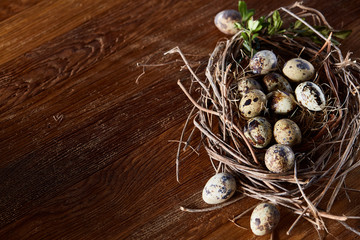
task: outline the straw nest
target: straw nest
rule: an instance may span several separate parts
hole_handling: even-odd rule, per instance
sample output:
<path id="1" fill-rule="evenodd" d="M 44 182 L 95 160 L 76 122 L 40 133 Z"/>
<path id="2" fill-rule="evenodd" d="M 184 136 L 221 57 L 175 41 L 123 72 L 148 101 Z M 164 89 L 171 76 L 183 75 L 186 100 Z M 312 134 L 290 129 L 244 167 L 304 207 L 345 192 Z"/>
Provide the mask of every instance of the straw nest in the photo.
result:
<path id="1" fill-rule="evenodd" d="M 250 58 L 243 49 L 240 33 L 227 40 L 218 42 L 208 61 L 205 72 L 205 77 L 199 77 L 194 72 L 179 48 L 172 49 L 167 53 L 179 53 L 200 89 L 200 97 L 196 100 L 179 80 L 178 84 L 194 105 L 197 112 L 190 115 L 185 127 L 192 123 L 201 132 L 202 142 L 216 171 L 228 171 L 235 175 L 239 184 L 238 190 L 245 196 L 274 203 L 287 208 L 298 215 L 298 219 L 303 218 L 312 223 L 318 230 L 326 229 L 324 218 L 336 220 L 352 231 L 357 232 L 345 223 L 347 219 L 356 217 L 331 214 L 331 209 L 338 193 L 344 186 L 346 175 L 359 166 L 359 163 L 360 102 L 359 85 L 360 65 L 350 59 L 348 54 L 344 57 L 340 49 L 328 39 L 311 27 L 318 21 L 332 29 L 322 14 L 316 10 L 297 3 L 290 7 L 278 9 L 283 16 L 284 22 L 301 21 L 308 26 L 323 40 L 323 44 L 319 45 L 306 38 L 289 38 L 284 34 L 269 37 L 265 36 L 258 36 L 260 48 L 274 51 L 278 57 L 278 67 L 277 72 L 281 72 L 281 68 L 286 60 L 300 56 L 308 60 L 314 65 L 316 73 L 313 81 L 321 86 L 326 96 L 327 105 L 324 111 L 318 112 L 312 112 L 300 106 L 291 116 L 286 116 L 298 124 L 302 132 L 303 139 L 301 144 L 293 148 L 295 155 L 295 165 L 293 170 L 283 173 L 273 173 L 267 170 L 263 163 L 264 154 L 267 149 L 254 149 L 244 137 L 243 128 L 246 122 L 239 112 L 239 97 L 237 93 L 237 80 L 250 76 L 260 80 L 263 76 L 254 75 L 248 67 Z M 275 121 L 278 117 L 270 112 L 265 112 L 265 116 Z M 179 142 L 183 142 L 184 135 Z"/>

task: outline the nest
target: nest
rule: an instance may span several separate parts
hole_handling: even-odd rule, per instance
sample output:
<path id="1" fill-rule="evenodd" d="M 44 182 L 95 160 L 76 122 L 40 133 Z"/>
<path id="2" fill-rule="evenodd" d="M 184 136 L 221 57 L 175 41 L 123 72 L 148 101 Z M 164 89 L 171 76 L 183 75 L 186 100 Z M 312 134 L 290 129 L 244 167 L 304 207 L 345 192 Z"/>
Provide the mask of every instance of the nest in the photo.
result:
<path id="1" fill-rule="evenodd" d="M 273 50 L 278 57 L 278 66 L 282 67 L 286 60 L 300 56 L 313 64 L 316 70 L 314 82 L 322 87 L 327 99 L 327 105 L 324 111 L 318 112 L 312 112 L 299 106 L 291 116 L 286 116 L 298 124 L 302 132 L 303 137 L 302 144 L 294 147 L 295 156 L 295 165 L 293 170 L 283 173 L 273 173 L 267 170 L 263 163 L 263 159 L 266 149 L 256 149 L 252 147 L 244 136 L 243 129 L 246 121 L 239 112 L 239 97 L 236 92 L 238 80 L 251 76 L 259 79 L 264 77 L 252 74 L 248 67 L 250 56 L 243 51 L 243 41 L 240 36 L 240 32 L 228 40 L 218 42 L 208 61 L 205 71 L 205 79 L 201 80 L 194 72 L 179 48 L 172 49 L 168 53 L 179 53 L 190 71 L 195 83 L 199 85 L 200 95 L 197 100 L 192 97 L 193 93 L 185 88 L 179 80 L 178 84 L 194 105 L 196 112 L 190 115 L 186 124 L 185 128 L 192 122 L 197 129 L 201 132 L 202 142 L 216 171 L 228 171 L 235 175 L 239 184 L 239 190 L 244 196 L 275 203 L 292 211 L 298 218 L 289 230 L 290 231 L 301 217 L 313 224 L 317 230 L 327 230 L 323 219 L 327 218 L 341 222 L 344 226 L 358 234 L 356 230 L 348 226 L 345 221 L 354 217 L 331 214 L 331 209 L 338 193 L 344 186 L 346 175 L 360 165 L 358 157 L 359 143 L 360 121 L 359 117 L 360 109 L 359 79 L 360 65 L 350 59 L 348 54 L 344 57 L 340 49 L 330 41 L 331 35 L 328 39 L 314 29 L 312 25 L 321 23 L 332 29 L 322 14 L 316 10 L 297 3 L 291 7 L 279 9 L 283 17 L 285 23 L 297 20 L 301 21 L 314 31 L 324 42 L 320 45 L 304 37 L 289 38 L 285 35 L 263 36 L 258 37 L 260 49 Z M 265 112 L 265 115 L 276 121 L 277 116 Z M 276 72 L 281 72 L 280 67 Z M 180 142 L 183 142 L 183 134 Z"/>

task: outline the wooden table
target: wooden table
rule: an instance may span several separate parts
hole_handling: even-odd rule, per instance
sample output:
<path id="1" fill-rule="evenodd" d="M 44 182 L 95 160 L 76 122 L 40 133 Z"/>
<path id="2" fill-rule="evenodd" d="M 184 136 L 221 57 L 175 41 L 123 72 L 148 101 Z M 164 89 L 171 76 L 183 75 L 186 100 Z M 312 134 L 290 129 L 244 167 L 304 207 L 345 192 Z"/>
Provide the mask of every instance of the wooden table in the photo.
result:
<path id="1" fill-rule="evenodd" d="M 213 26 L 213 18 L 220 10 L 237 7 L 237 1 L 180 1 L 140 0 L 136 1 L 56 0 L 2 0 L 0 4 L 0 201 L 0 239 L 230 239 L 268 239 L 270 236 L 256 237 L 248 230 L 237 227 L 227 220 L 256 204 L 257 200 L 245 199 L 221 210 L 203 213 L 187 213 L 179 210 L 179 206 L 203 207 L 200 193 L 205 182 L 214 172 L 204 151 L 200 150 L 200 155 L 193 154 L 180 163 L 180 184 L 175 179 L 175 159 L 178 140 L 184 123 L 192 105 L 176 84 L 177 79 L 185 79 L 189 77 L 187 70 L 179 71 L 183 64 L 174 56 L 164 57 L 162 53 L 178 45 L 196 67 L 205 61 L 218 40 L 226 37 Z M 303 4 L 316 8 L 325 14 L 330 24 L 336 28 L 353 29 L 354 33 L 342 45 L 343 52 L 351 50 L 354 56 L 360 56 L 359 28 L 360 4 L 355 0 L 337 1 L 333 0 L 307 1 Z M 282 209 L 282 219 L 274 237 L 278 239 L 313 239 L 318 236 L 310 223 L 301 220 L 288 237 L 286 232 L 296 217 Z M 349 192 L 352 201 L 348 202 L 342 191 L 333 212 L 353 215 L 360 214 L 358 192 Z M 257 9 L 257 16 L 263 15 L 274 9 L 291 4 L 291 0 L 267 1 L 248 0 L 248 7 Z M 327 221 L 329 233 L 327 239 L 354 239 L 355 235 L 336 222 Z M 359 189 L 357 170 L 348 177 L 347 187 Z M 248 229 L 249 214 L 237 222 Z M 359 221 L 350 221 L 349 224 L 359 230 Z M 136 63 L 154 65 L 144 69 Z"/>

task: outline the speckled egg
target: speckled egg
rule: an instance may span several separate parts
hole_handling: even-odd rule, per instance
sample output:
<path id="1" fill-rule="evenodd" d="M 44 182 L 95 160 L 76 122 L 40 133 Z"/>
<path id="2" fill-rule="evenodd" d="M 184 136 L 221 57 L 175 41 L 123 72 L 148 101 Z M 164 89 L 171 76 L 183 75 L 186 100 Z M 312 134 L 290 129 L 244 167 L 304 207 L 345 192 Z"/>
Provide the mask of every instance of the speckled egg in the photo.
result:
<path id="1" fill-rule="evenodd" d="M 229 35 L 233 35 L 237 33 L 240 30 L 235 27 L 235 23 L 241 21 L 241 16 L 239 12 L 235 10 L 226 10 L 219 12 L 215 17 L 214 22 L 217 28 L 222 32 Z"/>
<path id="2" fill-rule="evenodd" d="M 285 145 L 279 144 L 277 144 L 272 146 L 266 151 L 265 156 L 265 164 L 268 170 L 275 173 L 282 173 L 287 171 L 293 168 L 294 164 L 295 157 L 294 153 L 290 147 Z"/>
<path id="3" fill-rule="evenodd" d="M 248 79 L 243 79 L 238 82 L 238 91 L 241 97 L 247 93 L 251 90 L 258 89 L 258 90 L 262 90 L 262 89 L 261 85 L 257 81 L 252 78 L 246 78 Z"/>
<path id="4" fill-rule="evenodd" d="M 267 203 L 262 203 L 258 205 L 257 205 L 253 211 L 251 215 L 250 222 L 250 226 L 253 233 L 258 236 L 262 236 L 270 233 L 275 229 L 279 222 L 280 218 L 280 213 L 278 209 L 273 204 Z"/>
<path id="5" fill-rule="evenodd" d="M 272 138 L 272 127 L 270 123 L 263 117 L 254 117 L 247 121 L 247 123 L 244 127 L 244 135 L 251 145 L 257 148 L 263 148 L 267 146 L 270 142 Z"/>
<path id="6" fill-rule="evenodd" d="M 295 90 L 295 93 L 297 101 L 303 106 L 312 111 L 320 111 L 324 109 L 326 105 L 326 101 L 325 96 L 323 92 L 319 86 L 312 82 L 305 82 L 298 85 Z"/>
<path id="7" fill-rule="evenodd" d="M 315 70 L 312 64 L 306 60 L 299 58 L 295 58 L 286 62 L 283 68 L 283 72 L 285 76 L 286 76 L 291 80 L 295 82 L 303 82 L 309 80 L 314 76 Z"/>
<path id="8" fill-rule="evenodd" d="M 268 74 L 264 76 L 263 81 L 267 91 L 270 92 L 274 91 L 279 90 L 291 93 L 293 92 L 293 90 L 290 84 L 283 76 L 278 73 L 272 72 L 274 73 L 268 73 Z"/>
<path id="9" fill-rule="evenodd" d="M 258 52 L 251 58 L 250 63 L 250 67 L 255 74 L 266 74 L 276 68 L 277 64 L 277 58 L 275 54 L 271 51 L 267 50 L 263 50 Z"/>
<path id="10" fill-rule="evenodd" d="M 302 136 L 301 131 L 298 125 L 293 121 L 289 119 L 280 119 L 275 123 L 274 128 L 274 137 L 276 142 L 280 144 L 291 146 L 301 143 Z"/>
<path id="11" fill-rule="evenodd" d="M 205 202 L 209 204 L 218 204 L 224 202 L 230 198 L 235 193 L 236 189 L 236 183 L 235 179 L 231 174 L 227 173 L 218 173 L 209 179 L 204 188 L 202 193 L 202 197 Z"/>
<path id="12" fill-rule="evenodd" d="M 257 116 L 265 109 L 266 105 L 266 96 L 262 91 L 258 90 L 251 90 L 243 96 L 239 104 L 239 109 L 242 115 L 246 118 L 251 118 Z"/>
<path id="13" fill-rule="evenodd" d="M 294 97 L 291 93 L 289 93 L 282 91 L 278 90 L 270 93 L 267 96 L 268 107 L 276 114 L 285 115 L 293 111 L 296 107 L 297 106 L 296 101 Z"/>

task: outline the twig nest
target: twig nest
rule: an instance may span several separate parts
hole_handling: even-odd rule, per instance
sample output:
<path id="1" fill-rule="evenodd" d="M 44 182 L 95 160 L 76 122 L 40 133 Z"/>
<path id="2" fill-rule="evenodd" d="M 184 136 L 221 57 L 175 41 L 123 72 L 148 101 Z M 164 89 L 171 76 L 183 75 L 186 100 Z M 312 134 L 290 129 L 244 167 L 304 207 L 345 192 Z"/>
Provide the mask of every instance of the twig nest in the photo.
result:
<path id="1" fill-rule="evenodd" d="M 251 145 L 257 148 L 263 148 L 267 146 L 270 142 L 272 138 L 272 127 L 270 123 L 263 117 L 255 117 L 247 121 L 247 123 L 244 127 L 244 134 L 247 139 Z"/>
<path id="2" fill-rule="evenodd" d="M 257 89 L 258 90 L 262 90 L 262 88 L 259 82 L 252 78 L 246 78 L 248 79 L 243 79 L 238 82 L 238 91 L 241 97 L 242 96 L 243 96 L 251 90 Z"/>
<path id="3" fill-rule="evenodd" d="M 292 169 L 294 165 L 295 155 L 291 148 L 288 146 L 280 144 L 277 144 L 272 146 L 266 151 L 265 156 L 265 164 L 268 170 L 275 173 L 281 173 L 286 172 L 291 169 Z"/>
<path id="4" fill-rule="evenodd" d="M 295 93 L 297 101 L 303 106 L 312 111 L 321 111 L 325 108 L 326 104 L 326 101 L 325 96 L 323 92 L 319 86 L 312 82 L 305 82 L 298 85 L 295 90 Z"/>
<path id="5" fill-rule="evenodd" d="M 241 100 L 239 105 L 239 109 L 242 115 L 246 118 L 251 118 L 260 115 L 263 110 L 265 110 L 266 104 L 266 95 L 260 90 L 258 90 L 254 89 L 256 90 L 251 90 L 243 96 Z"/>
<path id="6" fill-rule="evenodd" d="M 312 64 L 306 60 L 299 58 L 295 58 L 286 62 L 283 68 L 283 72 L 285 76 L 286 76 L 291 80 L 295 82 L 303 82 L 309 80 L 314 76 L 315 70 Z"/>
<path id="7" fill-rule="evenodd" d="M 206 184 L 204 188 L 202 193 L 202 197 L 205 202 L 209 204 L 218 204 L 224 202 L 230 198 L 235 193 L 236 189 L 236 183 L 235 179 L 231 174 L 227 173 L 218 173 L 210 178 Z"/>
<path id="8" fill-rule="evenodd" d="M 226 10 L 219 12 L 215 17 L 214 22 L 217 28 L 222 32 L 229 35 L 233 35 L 237 33 L 240 30 L 235 27 L 235 23 L 241 21 L 241 16 L 239 12 L 235 10 Z"/>
<path id="9" fill-rule="evenodd" d="M 253 211 L 251 215 L 250 222 L 250 226 L 253 233 L 258 236 L 262 236 L 270 233 L 275 229 L 279 222 L 280 218 L 280 213 L 278 209 L 273 204 L 267 203 L 262 203 L 258 205 L 257 205 Z"/>
<path id="10" fill-rule="evenodd" d="M 273 73 L 268 73 L 268 74 L 264 76 L 263 81 L 267 91 L 270 92 L 274 91 L 279 90 L 291 93 L 293 92 L 293 90 L 290 84 L 282 75 L 278 73 L 272 72 Z"/>
<path id="11" fill-rule="evenodd" d="M 277 65 L 277 58 L 275 54 L 271 51 L 267 50 L 263 50 L 258 52 L 251 58 L 250 63 L 250 67 L 255 74 L 266 74 L 273 70 Z"/>
<path id="12" fill-rule="evenodd" d="M 274 128 L 274 137 L 276 142 L 280 144 L 291 146 L 301 143 L 302 137 L 301 131 L 298 125 L 293 121 L 289 119 L 280 119 L 275 123 Z"/>
<path id="13" fill-rule="evenodd" d="M 291 112 L 295 109 L 297 105 L 294 96 L 290 93 L 278 90 L 272 92 L 267 95 L 267 99 L 269 108 L 276 114 L 285 115 Z"/>

